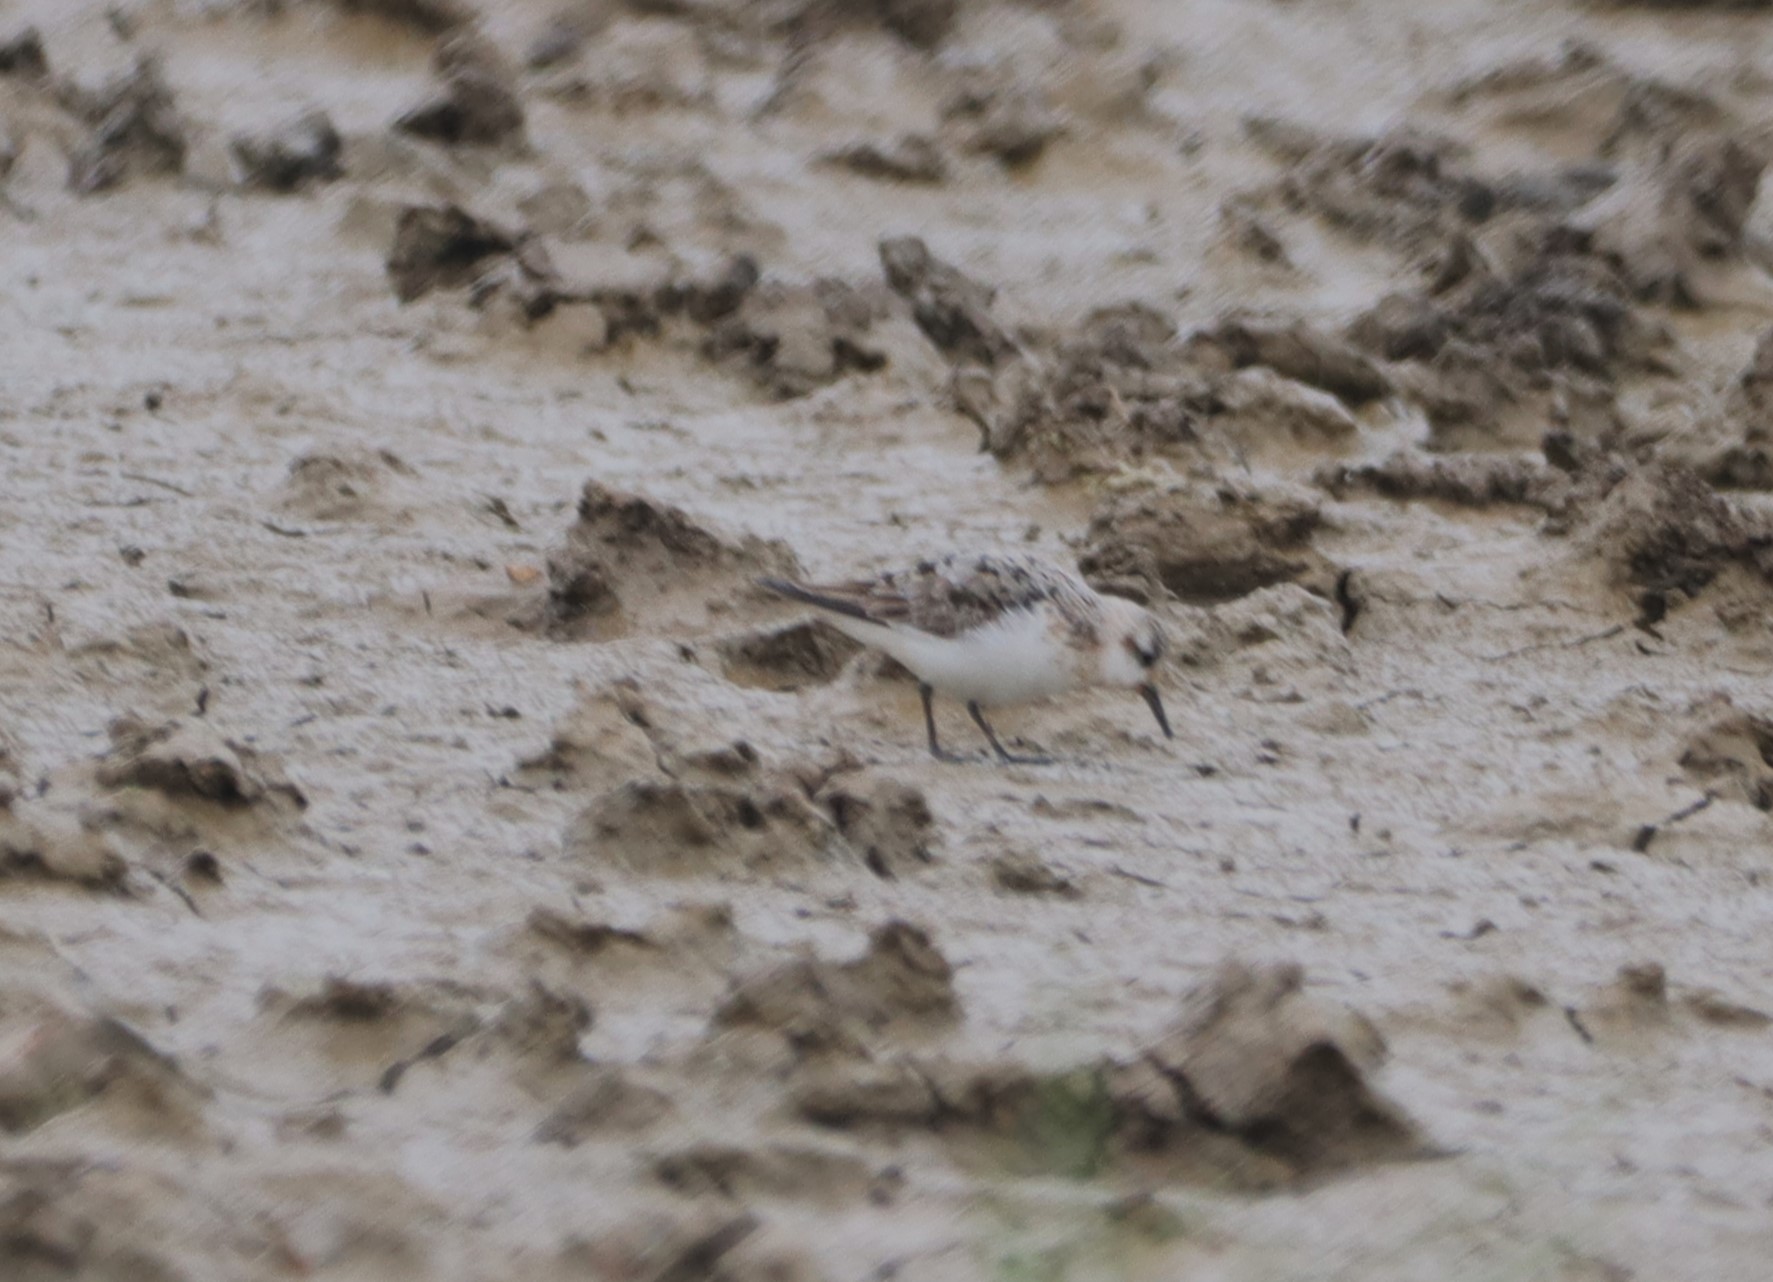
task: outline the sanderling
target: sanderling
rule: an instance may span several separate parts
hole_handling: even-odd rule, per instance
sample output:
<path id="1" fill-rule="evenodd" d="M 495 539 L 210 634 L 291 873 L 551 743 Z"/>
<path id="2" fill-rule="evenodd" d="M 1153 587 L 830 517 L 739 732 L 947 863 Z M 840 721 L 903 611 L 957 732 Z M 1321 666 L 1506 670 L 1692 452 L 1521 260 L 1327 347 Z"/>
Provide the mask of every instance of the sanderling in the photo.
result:
<path id="1" fill-rule="evenodd" d="M 759 579 L 761 586 L 826 612 L 834 627 L 896 659 L 918 678 L 930 750 L 939 760 L 957 760 L 939 746 L 931 700 L 936 691 L 963 701 L 1000 760 L 1041 764 L 1047 758 L 1014 756 L 1001 745 L 982 709 L 1033 701 L 1090 685 L 1136 688 L 1152 710 L 1166 738 L 1173 736 L 1153 677 L 1168 648 L 1164 632 L 1150 612 L 1133 601 L 1097 593 L 1074 574 L 1031 554 L 949 555 L 868 579 L 829 585 L 806 585 L 777 578 Z"/>

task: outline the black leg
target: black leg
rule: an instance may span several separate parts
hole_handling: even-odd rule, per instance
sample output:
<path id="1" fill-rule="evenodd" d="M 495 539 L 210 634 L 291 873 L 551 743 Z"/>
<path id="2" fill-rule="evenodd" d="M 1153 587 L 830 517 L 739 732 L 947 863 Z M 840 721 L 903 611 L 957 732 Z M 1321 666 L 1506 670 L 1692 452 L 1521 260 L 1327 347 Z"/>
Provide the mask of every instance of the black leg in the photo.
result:
<path id="1" fill-rule="evenodd" d="M 929 748 L 932 756 L 938 760 L 946 762 L 954 762 L 963 759 L 940 748 L 933 712 L 933 687 L 920 682 L 919 691 L 922 701 Z"/>
<path id="2" fill-rule="evenodd" d="M 1007 764 L 1052 764 L 1052 759 L 1045 756 L 1020 756 L 1010 753 L 1003 747 L 986 719 L 978 702 L 970 700 L 967 705 L 968 712 L 983 732 L 1000 761 Z"/>

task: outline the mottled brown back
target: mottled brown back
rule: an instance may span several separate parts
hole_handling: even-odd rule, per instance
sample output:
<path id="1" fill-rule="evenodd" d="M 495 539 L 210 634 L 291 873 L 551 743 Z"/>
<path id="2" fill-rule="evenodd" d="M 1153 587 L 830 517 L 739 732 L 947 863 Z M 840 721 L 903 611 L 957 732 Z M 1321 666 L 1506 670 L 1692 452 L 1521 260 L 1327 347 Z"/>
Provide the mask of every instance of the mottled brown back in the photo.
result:
<path id="1" fill-rule="evenodd" d="M 1073 625 L 1074 639 L 1083 644 L 1094 640 L 1101 621 L 1101 604 L 1092 590 L 1071 574 L 1041 558 L 1028 554 L 1001 553 L 993 554 L 955 554 L 919 562 L 909 569 L 886 572 L 873 578 L 826 585 L 792 585 L 797 598 L 882 625 L 903 624 L 940 637 L 951 638 L 991 623 L 1004 614 L 1051 601 Z M 778 590 L 791 585 L 770 584 Z"/>

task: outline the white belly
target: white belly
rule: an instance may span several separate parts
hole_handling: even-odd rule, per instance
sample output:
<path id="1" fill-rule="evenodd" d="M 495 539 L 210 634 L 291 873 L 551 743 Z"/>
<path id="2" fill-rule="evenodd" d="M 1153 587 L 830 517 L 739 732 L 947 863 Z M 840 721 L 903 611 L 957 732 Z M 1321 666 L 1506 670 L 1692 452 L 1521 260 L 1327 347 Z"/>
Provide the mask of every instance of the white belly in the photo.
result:
<path id="1" fill-rule="evenodd" d="M 939 638 L 907 628 L 892 627 L 836 616 L 829 621 L 859 641 L 888 653 L 934 690 L 955 699 L 991 706 L 1031 702 L 1069 691 L 1080 684 L 1076 652 L 1064 644 L 1049 627 L 1043 612 L 1023 611 L 1006 617 L 1000 622 L 953 639 Z"/>

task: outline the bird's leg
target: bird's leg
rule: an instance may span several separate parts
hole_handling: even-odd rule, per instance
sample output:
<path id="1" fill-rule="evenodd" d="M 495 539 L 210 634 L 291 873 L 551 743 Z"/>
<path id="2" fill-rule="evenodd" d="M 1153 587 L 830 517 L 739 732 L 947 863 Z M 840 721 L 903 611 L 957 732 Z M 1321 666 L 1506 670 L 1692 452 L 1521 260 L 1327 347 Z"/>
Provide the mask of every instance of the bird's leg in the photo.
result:
<path id="1" fill-rule="evenodd" d="M 978 701 L 969 701 L 966 708 L 975 722 L 983 732 L 1000 761 L 1007 764 L 1052 764 L 1052 758 L 1045 756 L 1021 756 L 1009 753 L 1001 744 L 984 715 Z"/>
<path id="2" fill-rule="evenodd" d="M 946 762 L 956 762 L 964 759 L 942 749 L 939 743 L 933 712 L 933 689 L 928 683 L 919 683 L 919 692 L 921 696 L 930 752 L 935 759 Z"/>

